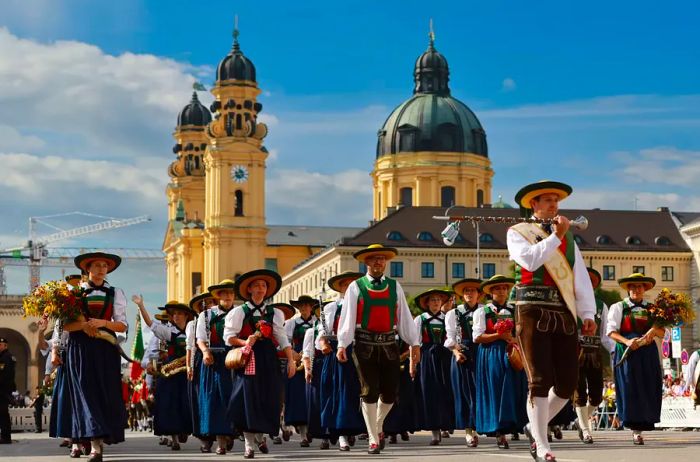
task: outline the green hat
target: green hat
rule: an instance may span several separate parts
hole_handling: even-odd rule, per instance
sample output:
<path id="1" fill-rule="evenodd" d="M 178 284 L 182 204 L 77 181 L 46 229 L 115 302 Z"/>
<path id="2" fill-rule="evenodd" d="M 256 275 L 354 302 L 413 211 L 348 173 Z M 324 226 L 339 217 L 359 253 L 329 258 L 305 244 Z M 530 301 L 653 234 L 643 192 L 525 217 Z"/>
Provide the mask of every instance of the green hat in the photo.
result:
<path id="1" fill-rule="evenodd" d="M 446 290 L 433 288 L 423 292 L 416 296 L 415 300 L 418 306 L 424 311 L 428 311 L 428 303 L 430 296 L 435 294 L 440 295 L 443 299 L 442 305 L 452 296 L 452 292 Z"/>
<path id="2" fill-rule="evenodd" d="M 618 283 L 625 291 L 629 291 L 628 286 L 633 283 L 639 283 L 644 284 L 646 290 L 650 290 L 655 286 L 656 282 L 655 278 L 645 276 L 644 274 L 638 273 L 633 273 L 627 277 L 619 279 Z"/>
<path id="3" fill-rule="evenodd" d="M 366 259 L 372 256 L 380 255 L 385 256 L 387 260 L 391 260 L 398 255 L 397 249 L 390 247 L 385 247 L 381 244 L 370 244 L 367 248 L 357 251 L 353 255 L 353 257 L 360 262 L 365 263 Z"/>
<path id="4" fill-rule="evenodd" d="M 265 269 L 259 269 L 242 274 L 235 282 L 236 292 L 241 300 L 246 301 L 250 301 L 250 294 L 248 293 L 248 289 L 251 284 L 257 280 L 264 280 L 267 285 L 267 291 L 264 298 L 268 299 L 274 296 L 280 289 L 282 284 L 282 280 L 280 275 L 274 271 Z"/>
<path id="5" fill-rule="evenodd" d="M 452 288 L 453 290 L 458 296 L 463 297 L 465 289 L 469 287 L 474 287 L 477 291 L 481 291 L 481 285 L 482 281 L 477 278 L 466 278 L 453 283 Z"/>
<path id="6" fill-rule="evenodd" d="M 493 286 L 505 284 L 509 286 L 508 291 L 515 285 L 515 281 L 513 278 L 509 278 L 503 275 L 497 274 L 492 277 L 486 281 L 482 282 L 481 286 L 481 290 L 486 294 L 491 295 L 491 289 Z"/>

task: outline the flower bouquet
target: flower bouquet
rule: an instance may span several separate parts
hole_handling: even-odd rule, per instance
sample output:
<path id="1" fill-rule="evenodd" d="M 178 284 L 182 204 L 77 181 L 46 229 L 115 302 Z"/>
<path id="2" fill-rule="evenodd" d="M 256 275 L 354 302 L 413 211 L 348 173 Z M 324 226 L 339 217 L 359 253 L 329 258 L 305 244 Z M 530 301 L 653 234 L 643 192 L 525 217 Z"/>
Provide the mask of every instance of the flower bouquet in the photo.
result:
<path id="1" fill-rule="evenodd" d="M 669 289 L 663 288 L 652 303 L 646 306 L 649 314 L 650 322 L 654 327 L 665 328 L 678 327 L 695 320 L 695 314 L 692 308 L 692 303 L 690 297 L 684 293 L 672 293 Z M 620 359 L 615 365 L 616 368 L 622 365 L 629 355 L 632 350 L 628 346 L 623 353 Z M 646 345 L 646 341 L 642 341 L 639 345 Z"/>
<path id="2" fill-rule="evenodd" d="M 499 335 L 502 334 L 513 331 L 514 325 L 513 320 L 509 318 L 505 318 L 497 321 L 494 327 L 496 331 Z"/>
<path id="3" fill-rule="evenodd" d="M 23 312 L 24 317 L 33 316 L 40 317 L 44 317 L 55 320 L 59 320 L 63 324 L 79 320 L 83 317 L 82 310 L 81 288 L 72 288 L 60 281 L 50 281 L 37 287 L 27 296 L 23 300 Z"/>

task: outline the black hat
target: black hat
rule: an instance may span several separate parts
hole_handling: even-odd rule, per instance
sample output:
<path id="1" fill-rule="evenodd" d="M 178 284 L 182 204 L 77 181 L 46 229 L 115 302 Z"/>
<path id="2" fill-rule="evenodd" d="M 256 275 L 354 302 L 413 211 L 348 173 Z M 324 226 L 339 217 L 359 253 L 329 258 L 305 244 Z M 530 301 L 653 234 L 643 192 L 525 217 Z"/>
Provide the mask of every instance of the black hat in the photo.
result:
<path id="1" fill-rule="evenodd" d="M 436 294 L 442 296 L 444 299 L 443 304 L 452 296 L 452 292 L 446 290 L 440 289 L 430 289 L 417 295 L 415 299 L 418 306 L 424 311 L 428 311 L 428 301 L 431 295 Z"/>
<path id="2" fill-rule="evenodd" d="M 296 300 L 290 300 L 290 304 L 295 308 L 299 308 L 300 305 L 305 304 L 311 304 L 313 310 L 320 305 L 319 300 L 312 297 L 308 295 L 302 295 Z"/>
<path id="3" fill-rule="evenodd" d="M 554 181 L 543 180 L 525 186 L 516 193 L 515 200 L 520 207 L 521 214 L 525 215 L 529 215 L 531 209 L 530 202 L 533 199 L 543 194 L 549 194 L 551 193 L 559 195 L 559 200 L 562 200 L 569 196 L 572 192 L 572 187 L 563 183 Z"/>
<path id="4" fill-rule="evenodd" d="M 340 292 L 339 287 L 342 282 L 349 279 L 353 281 L 365 275 L 362 273 L 350 271 L 346 271 L 330 278 L 327 283 L 329 287 L 336 292 Z"/>
<path id="5" fill-rule="evenodd" d="M 206 293 L 199 294 L 195 296 L 190 300 L 189 305 L 190 309 L 191 309 L 197 313 L 200 313 L 202 310 L 202 302 L 208 299 L 216 300 L 215 298 L 210 292 L 204 292 Z"/>
<path id="6" fill-rule="evenodd" d="M 274 303 L 268 305 L 267 304 L 268 308 L 278 309 L 282 311 L 284 315 L 285 320 L 292 318 L 296 313 L 295 308 L 291 305 L 287 303 Z"/>
<path id="7" fill-rule="evenodd" d="M 235 282 L 230 279 L 225 279 L 217 284 L 208 287 L 208 291 L 214 298 L 218 298 L 218 292 L 222 290 L 235 290 Z"/>
<path id="8" fill-rule="evenodd" d="M 600 273 L 596 270 L 588 266 L 587 270 L 594 290 L 600 286 L 602 279 Z"/>
<path id="9" fill-rule="evenodd" d="M 65 280 L 68 284 L 72 280 L 76 280 L 81 281 L 82 279 L 82 274 L 73 274 L 65 276 Z"/>
<path id="10" fill-rule="evenodd" d="M 189 315 L 194 316 L 198 314 L 186 304 L 175 301 L 169 301 L 162 309 L 172 316 L 174 311 L 182 311 Z"/>
<path id="11" fill-rule="evenodd" d="M 8 343 L 7 339 L 3 337 L 0 337 L 0 343 Z"/>

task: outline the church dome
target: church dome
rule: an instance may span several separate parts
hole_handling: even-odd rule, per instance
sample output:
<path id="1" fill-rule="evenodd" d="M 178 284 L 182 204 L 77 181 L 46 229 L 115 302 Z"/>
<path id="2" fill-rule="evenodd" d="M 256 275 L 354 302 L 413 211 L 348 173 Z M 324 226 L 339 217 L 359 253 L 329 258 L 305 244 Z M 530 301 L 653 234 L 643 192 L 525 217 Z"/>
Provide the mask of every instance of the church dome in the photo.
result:
<path id="1" fill-rule="evenodd" d="M 238 30 L 234 30 L 234 41 L 232 49 L 229 53 L 219 64 L 217 70 L 217 81 L 234 80 L 256 82 L 256 70 L 254 65 L 250 59 L 243 55 L 238 42 Z"/>
<path id="2" fill-rule="evenodd" d="M 186 126 L 190 125 L 199 127 L 203 127 L 209 124 L 212 119 L 210 112 L 199 100 L 196 92 L 193 92 L 192 98 L 189 104 L 184 107 L 178 115 L 177 124 L 178 127 Z"/>
<path id="3" fill-rule="evenodd" d="M 474 113 L 463 103 L 450 95 L 449 82 L 449 68 L 446 58 L 436 50 L 432 38 L 429 47 L 416 61 L 414 71 L 414 95 L 395 109 L 389 116 L 378 133 L 377 157 L 404 152 L 430 151 L 471 153 L 488 157 L 486 135 L 480 122 Z"/>

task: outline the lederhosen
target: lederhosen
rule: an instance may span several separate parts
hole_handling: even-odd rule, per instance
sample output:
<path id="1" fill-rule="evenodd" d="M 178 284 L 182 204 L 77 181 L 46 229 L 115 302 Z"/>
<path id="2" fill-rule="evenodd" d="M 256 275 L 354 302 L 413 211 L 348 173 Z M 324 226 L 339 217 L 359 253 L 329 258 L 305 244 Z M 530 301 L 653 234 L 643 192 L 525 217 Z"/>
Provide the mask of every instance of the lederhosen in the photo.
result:
<path id="1" fill-rule="evenodd" d="M 284 417 L 285 425 L 292 426 L 306 425 L 308 418 L 308 410 L 306 396 L 306 390 L 307 386 L 303 370 L 298 370 L 295 375 L 286 382 Z M 313 321 L 314 317 L 313 314 L 307 321 L 300 317 L 286 321 L 294 323 L 291 346 L 298 353 L 302 353 L 304 337 L 307 329 L 314 327 Z"/>
<path id="2" fill-rule="evenodd" d="M 398 390 L 400 370 L 399 350 L 396 341 L 397 289 L 395 281 L 387 277 L 376 285 L 371 284 L 367 276 L 355 280 L 359 290 L 359 294 L 357 302 L 357 321 L 352 356 L 356 366 L 361 386 L 361 391 L 360 395 L 363 401 L 369 403 L 376 403 L 380 396 L 384 403 L 394 403 Z"/>
<path id="3" fill-rule="evenodd" d="M 603 301 L 596 297 L 596 309 L 595 320 L 597 328 L 595 335 L 591 336 L 581 336 L 580 341 L 579 364 L 579 373 L 578 384 L 574 400 L 577 407 L 582 407 L 588 404 L 597 407 L 602 401 L 603 379 L 603 359 L 608 356 L 607 351 L 603 348 L 600 337 L 601 319 L 603 308 Z M 579 331 L 583 324 L 579 318 L 578 323 Z"/>
<path id="4" fill-rule="evenodd" d="M 189 400 L 187 374 L 183 371 L 167 377 L 158 376 L 155 394 L 154 434 L 159 435 L 192 434 L 192 418 Z M 171 337 L 166 342 L 167 353 L 166 364 L 186 355 L 186 340 L 185 331 L 178 328 L 173 324 L 173 328 L 177 331 L 171 333 Z"/>
<path id="5" fill-rule="evenodd" d="M 454 409 L 452 405 L 453 400 L 450 380 L 448 371 L 450 362 L 451 353 L 444 345 L 446 334 L 444 315 L 441 311 L 436 314 L 426 313 L 421 314 L 421 324 L 420 333 L 422 338 L 421 347 L 421 360 L 418 371 L 419 392 L 422 398 L 419 407 L 419 420 L 422 430 L 450 430 L 454 428 Z M 437 323 L 431 322 L 436 319 Z"/>
<path id="6" fill-rule="evenodd" d="M 622 365 L 614 368 L 617 410 L 623 426 L 635 430 L 653 430 L 656 423 L 660 421 L 662 398 L 662 376 L 657 345 L 655 341 L 629 353 L 628 357 Z M 628 339 L 643 336 L 651 326 L 649 315 L 645 305 L 630 305 L 626 299 L 621 302 L 622 306 L 622 313 L 619 334 Z M 617 342 L 613 355 L 615 364 L 619 361 L 627 346 Z"/>
<path id="7" fill-rule="evenodd" d="M 454 399 L 455 415 L 455 429 L 475 429 L 476 395 L 475 374 L 476 346 L 473 342 L 473 311 L 465 305 L 461 305 L 454 309 L 457 327 L 461 335 L 460 348 L 467 361 L 459 364 L 453 354 L 451 362 L 451 382 Z M 478 303 L 474 309 L 478 308 Z"/>
<path id="8" fill-rule="evenodd" d="M 516 280 L 515 295 L 517 308 L 516 319 L 516 335 L 519 342 L 528 379 L 530 394 L 535 397 L 547 397 L 551 387 L 554 386 L 557 396 L 563 397 L 572 396 L 578 384 L 578 338 L 575 319 L 567 307 L 553 279 L 543 265 L 532 273 L 516 263 Z M 575 259 L 575 242 L 571 232 L 567 232 L 559 247 L 572 269 Z"/>

